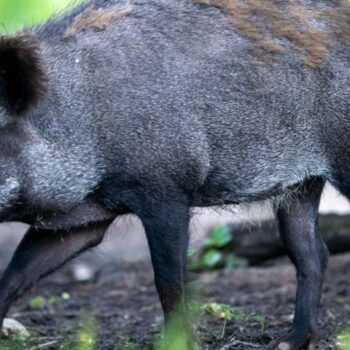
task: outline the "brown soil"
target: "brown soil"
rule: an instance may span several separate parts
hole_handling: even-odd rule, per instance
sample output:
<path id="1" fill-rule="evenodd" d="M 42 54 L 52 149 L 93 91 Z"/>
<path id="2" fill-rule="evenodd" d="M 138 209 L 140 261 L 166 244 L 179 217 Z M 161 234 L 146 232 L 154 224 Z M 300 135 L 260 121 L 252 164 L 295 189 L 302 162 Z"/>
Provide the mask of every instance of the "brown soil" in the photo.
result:
<path id="1" fill-rule="evenodd" d="M 132 264 L 128 263 L 116 264 L 110 263 L 98 272 L 94 281 L 87 283 L 75 283 L 67 267 L 56 274 L 53 278 L 42 282 L 32 291 L 12 308 L 10 314 L 27 327 L 33 336 L 30 341 L 32 349 L 68 349 L 64 345 L 77 334 L 81 321 L 91 314 L 97 319 L 98 339 L 96 349 L 102 350 L 133 349 L 152 349 L 151 345 L 158 333 L 161 323 L 161 310 L 153 283 L 153 275 L 150 267 L 147 263 Z M 237 350 L 260 349 L 274 337 L 287 332 L 290 326 L 294 305 L 295 280 L 293 267 L 283 260 L 271 267 L 253 268 L 240 268 L 231 273 L 217 272 L 199 276 L 198 283 L 203 294 L 202 301 L 228 304 L 239 308 L 246 313 L 257 313 L 264 316 L 266 321 L 265 331 L 261 332 L 261 325 L 253 321 L 245 323 L 230 321 L 227 326 L 224 338 L 220 339 L 224 322 L 201 316 L 197 331 L 204 349 Z M 336 349 L 334 337 L 338 331 L 349 327 L 350 315 L 350 288 L 349 279 L 350 253 L 331 258 L 326 278 L 320 315 L 321 337 L 320 349 Z M 70 294 L 70 300 L 60 302 L 54 306 L 34 309 L 29 306 L 31 298 L 39 295 L 45 297 L 60 296 L 64 291 Z"/>

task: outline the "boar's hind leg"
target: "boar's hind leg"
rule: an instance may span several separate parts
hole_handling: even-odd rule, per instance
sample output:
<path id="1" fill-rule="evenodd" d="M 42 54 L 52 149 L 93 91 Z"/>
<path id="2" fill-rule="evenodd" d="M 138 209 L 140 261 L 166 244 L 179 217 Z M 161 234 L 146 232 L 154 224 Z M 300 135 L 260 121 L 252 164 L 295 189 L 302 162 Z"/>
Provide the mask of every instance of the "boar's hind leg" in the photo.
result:
<path id="1" fill-rule="evenodd" d="M 324 179 L 314 178 L 302 184 L 285 205 L 280 205 L 277 209 L 277 217 L 279 222 L 280 234 L 289 256 L 296 268 L 297 272 L 297 289 L 295 315 L 292 330 L 288 335 L 279 339 L 271 344 L 271 349 L 299 350 L 309 343 L 317 340 L 317 322 L 318 310 L 322 287 L 324 271 L 326 266 L 328 254 L 326 246 L 317 231 L 318 211 L 320 198 L 324 184 Z"/>
<path id="2" fill-rule="evenodd" d="M 100 243 L 110 222 L 106 222 L 91 227 L 78 230 L 72 232 L 60 231 L 52 231 L 41 229 L 30 228 L 19 245 L 15 253 L 0 282 L 0 324 L 1 324 L 11 304 L 38 281 L 58 268 L 85 250 L 94 246 Z"/>
<path id="3" fill-rule="evenodd" d="M 165 344 L 171 344 L 172 349 L 178 348 L 185 350 L 192 348 L 192 330 L 187 318 L 187 311 L 185 299 L 185 274 L 187 255 L 188 242 L 189 208 L 186 198 L 180 197 L 165 201 L 152 200 L 148 198 L 142 201 L 142 207 L 137 210 L 133 210 L 139 217 L 144 225 L 149 245 L 155 277 L 155 282 L 164 313 L 165 319 Z"/>

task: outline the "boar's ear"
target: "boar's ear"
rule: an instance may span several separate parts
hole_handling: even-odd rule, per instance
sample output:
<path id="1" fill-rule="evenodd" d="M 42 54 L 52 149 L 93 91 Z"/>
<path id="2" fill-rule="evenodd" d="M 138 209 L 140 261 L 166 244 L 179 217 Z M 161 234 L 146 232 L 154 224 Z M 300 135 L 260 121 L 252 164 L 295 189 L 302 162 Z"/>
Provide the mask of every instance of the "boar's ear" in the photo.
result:
<path id="1" fill-rule="evenodd" d="M 5 36 L 0 37 L 0 101 L 5 104 L 10 113 L 19 114 L 27 110 L 31 107 L 36 106 L 45 93 L 47 86 L 47 77 L 46 68 L 41 55 L 40 45 L 33 36 L 27 33 Z"/>

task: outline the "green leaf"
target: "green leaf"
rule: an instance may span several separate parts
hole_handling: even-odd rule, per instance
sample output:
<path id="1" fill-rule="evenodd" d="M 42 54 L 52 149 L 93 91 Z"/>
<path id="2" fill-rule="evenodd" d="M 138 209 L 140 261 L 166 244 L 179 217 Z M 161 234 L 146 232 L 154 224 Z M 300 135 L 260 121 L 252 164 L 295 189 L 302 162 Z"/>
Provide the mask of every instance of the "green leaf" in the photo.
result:
<path id="1" fill-rule="evenodd" d="M 208 238 L 204 243 L 206 247 L 215 248 L 222 248 L 226 246 L 231 242 L 233 237 L 232 234 L 231 230 L 228 226 L 224 226 L 222 227 L 218 227 L 213 229 L 210 234 Z"/>
<path id="2" fill-rule="evenodd" d="M 50 297 L 47 302 L 48 302 L 48 305 L 53 306 L 57 305 L 58 304 L 58 300 L 56 296 L 50 296 Z"/>
<path id="3" fill-rule="evenodd" d="M 202 258 L 202 264 L 206 267 L 212 268 L 216 266 L 221 261 L 222 257 L 222 253 L 220 251 L 213 249 L 205 253 Z"/>
<path id="4" fill-rule="evenodd" d="M 45 298 L 41 296 L 38 296 L 30 300 L 30 307 L 33 309 L 40 309 L 45 307 L 46 306 L 46 302 Z"/>

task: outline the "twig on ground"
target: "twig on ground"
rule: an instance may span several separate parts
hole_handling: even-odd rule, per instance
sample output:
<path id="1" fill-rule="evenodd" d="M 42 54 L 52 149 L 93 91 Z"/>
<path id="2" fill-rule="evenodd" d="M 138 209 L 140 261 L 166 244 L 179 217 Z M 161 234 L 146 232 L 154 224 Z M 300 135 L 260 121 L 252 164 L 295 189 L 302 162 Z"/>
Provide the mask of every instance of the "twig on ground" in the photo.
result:
<path id="1" fill-rule="evenodd" d="M 233 347 L 237 345 L 242 345 L 249 346 L 254 348 L 258 348 L 262 346 L 261 345 L 247 342 L 237 340 L 233 340 L 228 344 L 225 345 L 218 350 L 229 350 Z"/>
<path id="2" fill-rule="evenodd" d="M 33 347 L 28 350 L 41 350 L 49 347 L 53 345 L 56 345 L 58 342 L 58 340 L 53 340 L 55 341 L 52 341 L 39 345 Z"/>

